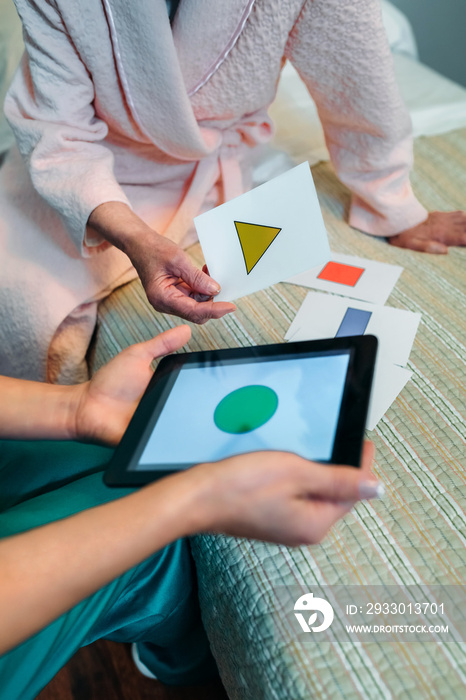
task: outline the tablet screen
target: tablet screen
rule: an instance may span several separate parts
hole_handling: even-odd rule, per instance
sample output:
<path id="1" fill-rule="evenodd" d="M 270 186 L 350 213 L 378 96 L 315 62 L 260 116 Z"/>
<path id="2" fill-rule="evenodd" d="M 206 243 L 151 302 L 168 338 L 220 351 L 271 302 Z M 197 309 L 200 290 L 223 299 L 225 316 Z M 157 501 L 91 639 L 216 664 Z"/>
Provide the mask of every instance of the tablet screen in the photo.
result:
<path id="1" fill-rule="evenodd" d="M 186 467 L 196 463 L 218 460 L 235 455 L 258 450 L 280 450 L 294 452 L 309 459 L 326 461 L 331 459 L 350 356 L 350 350 L 328 354 L 308 356 L 297 355 L 284 358 L 263 358 L 244 361 L 228 360 L 210 364 L 198 363 L 184 365 L 166 389 L 166 398 L 161 411 L 151 422 L 143 452 L 130 469 L 138 471 L 165 470 L 171 466 Z"/>

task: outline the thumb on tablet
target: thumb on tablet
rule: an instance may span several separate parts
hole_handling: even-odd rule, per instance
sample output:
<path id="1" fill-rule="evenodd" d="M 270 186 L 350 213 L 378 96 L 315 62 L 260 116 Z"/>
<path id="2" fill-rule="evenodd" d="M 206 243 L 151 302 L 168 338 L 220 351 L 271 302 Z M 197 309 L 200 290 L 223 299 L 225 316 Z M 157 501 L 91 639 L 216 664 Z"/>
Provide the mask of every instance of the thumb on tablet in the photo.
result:
<path id="1" fill-rule="evenodd" d="M 191 336 L 191 330 L 188 325 L 184 324 L 168 330 L 146 341 L 142 342 L 130 347 L 133 352 L 138 353 L 147 358 L 149 362 L 156 358 L 170 353 L 179 349 L 188 342 Z"/>
<path id="2" fill-rule="evenodd" d="M 314 472 L 312 490 L 309 496 L 340 503 L 383 497 L 384 487 L 372 473 L 370 469 L 373 461 L 375 449 L 373 443 L 366 441 L 364 445 L 360 468 L 341 466 L 328 465 L 319 470 L 318 477 Z"/>

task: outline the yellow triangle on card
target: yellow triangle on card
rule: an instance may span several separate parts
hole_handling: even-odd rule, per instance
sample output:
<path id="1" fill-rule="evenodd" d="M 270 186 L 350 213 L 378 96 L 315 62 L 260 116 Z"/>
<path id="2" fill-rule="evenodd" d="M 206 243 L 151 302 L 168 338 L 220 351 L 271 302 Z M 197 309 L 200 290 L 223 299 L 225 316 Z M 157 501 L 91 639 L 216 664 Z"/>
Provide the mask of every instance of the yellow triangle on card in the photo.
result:
<path id="1" fill-rule="evenodd" d="M 270 246 L 282 229 L 276 227 L 272 227 L 244 222 L 234 221 L 242 250 L 246 266 L 247 274 L 249 274 Z"/>

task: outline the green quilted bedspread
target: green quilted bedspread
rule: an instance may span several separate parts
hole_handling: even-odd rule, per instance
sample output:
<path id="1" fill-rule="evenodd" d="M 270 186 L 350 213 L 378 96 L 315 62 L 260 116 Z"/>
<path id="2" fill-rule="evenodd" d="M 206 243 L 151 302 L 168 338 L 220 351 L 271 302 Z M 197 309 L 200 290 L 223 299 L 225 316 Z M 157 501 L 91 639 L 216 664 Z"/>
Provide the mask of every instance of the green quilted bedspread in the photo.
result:
<path id="1" fill-rule="evenodd" d="M 362 503 L 332 530 L 322 545 L 294 549 L 218 536 L 199 536 L 193 540 L 204 620 L 230 698 L 295 700 L 313 698 L 427 698 L 465 698 L 466 677 L 466 643 L 391 642 L 299 644 L 292 634 L 274 638 L 273 588 L 302 584 L 308 587 L 389 584 L 423 586 L 464 584 L 466 567 L 465 466 L 465 332 L 466 250 L 454 249 L 446 256 L 424 255 L 391 247 L 385 242 L 350 229 L 344 221 L 350 195 L 335 177 L 330 163 L 321 163 L 312 170 L 333 250 L 401 265 L 405 270 L 386 304 L 423 314 L 408 366 L 414 375 L 373 432 L 369 434 L 377 447 L 375 471 L 386 487 L 386 496 L 380 501 Z M 280 342 L 308 290 L 289 284 L 280 284 L 239 301 L 237 314 L 194 328 L 188 350 Z M 416 141 L 413 186 L 425 207 L 443 210 L 466 208 L 466 130 L 424 139 Z M 151 310 L 138 281 L 118 290 L 100 306 L 98 337 L 91 358 L 95 369 L 123 347 L 181 322 Z M 198 265 L 203 261 L 199 245 L 190 250 Z"/>

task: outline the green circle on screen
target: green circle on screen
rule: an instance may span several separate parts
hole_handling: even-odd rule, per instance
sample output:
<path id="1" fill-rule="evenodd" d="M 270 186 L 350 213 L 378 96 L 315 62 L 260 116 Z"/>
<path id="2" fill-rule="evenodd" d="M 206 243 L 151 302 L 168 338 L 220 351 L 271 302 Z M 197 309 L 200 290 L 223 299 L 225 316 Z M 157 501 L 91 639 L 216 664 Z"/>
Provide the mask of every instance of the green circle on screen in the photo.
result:
<path id="1" fill-rule="evenodd" d="M 240 434 L 250 432 L 265 424 L 274 414 L 278 405 L 278 396 L 271 388 L 261 385 L 249 385 L 235 390 L 224 397 L 217 406 L 214 413 L 214 423 L 222 431 L 233 434 Z"/>

